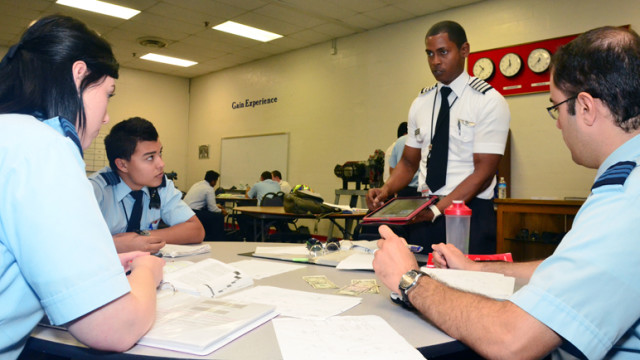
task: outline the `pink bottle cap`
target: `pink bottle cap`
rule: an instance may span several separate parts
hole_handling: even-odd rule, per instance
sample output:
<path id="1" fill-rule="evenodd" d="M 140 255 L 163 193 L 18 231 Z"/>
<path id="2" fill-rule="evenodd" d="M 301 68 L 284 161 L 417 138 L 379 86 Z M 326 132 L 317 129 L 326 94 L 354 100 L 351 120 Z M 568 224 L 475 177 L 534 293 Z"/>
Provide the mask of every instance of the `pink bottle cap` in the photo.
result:
<path id="1" fill-rule="evenodd" d="M 448 207 L 445 209 L 444 214 L 447 215 L 467 216 L 471 216 L 472 214 L 472 210 L 468 207 L 465 205 L 464 201 L 460 200 L 454 200 L 452 204 Z"/>

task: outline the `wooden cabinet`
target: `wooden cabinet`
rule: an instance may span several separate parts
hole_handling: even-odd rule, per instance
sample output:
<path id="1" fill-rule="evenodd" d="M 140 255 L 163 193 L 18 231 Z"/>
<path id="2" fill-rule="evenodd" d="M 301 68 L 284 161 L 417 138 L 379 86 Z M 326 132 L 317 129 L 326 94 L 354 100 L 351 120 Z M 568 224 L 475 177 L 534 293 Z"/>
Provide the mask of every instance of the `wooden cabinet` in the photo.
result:
<path id="1" fill-rule="evenodd" d="M 497 209 L 497 253 L 511 252 L 513 257 L 514 261 L 523 261 L 541 259 L 550 255 L 555 249 L 557 245 L 553 235 L 558 234 L 557 238 L 562 234 L 568 232 L 572 225 L 575 215 L 584 201 L 578 200 L 548 200 L 508 199 L 494 199 Z M 531 236 L 535 232 L 537 236 Z"/>

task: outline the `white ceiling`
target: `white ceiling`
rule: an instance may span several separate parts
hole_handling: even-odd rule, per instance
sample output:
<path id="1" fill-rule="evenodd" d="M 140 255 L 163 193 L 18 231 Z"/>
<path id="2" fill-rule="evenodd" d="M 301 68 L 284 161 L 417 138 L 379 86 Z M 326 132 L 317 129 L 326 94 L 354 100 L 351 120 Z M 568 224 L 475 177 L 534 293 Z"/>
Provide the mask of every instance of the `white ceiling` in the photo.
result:
<path id="1" fill-rule="evenodd" d="M 124 20 L 55 4 L 55 0 L 0 0 L 0 45 L 7 47 L 15 43 L 31 21 L 45 15 L 57 13 L 76 17 L 100 33 L 112 44 L 114 52 L 122 67 L 131 68 L 189 78 L 324 42 L 455 7 L 471 4 L 483 0 L 112 0 L 108 2 L 140 10 L 139 14 L 128 20 Z M 283 38 L 264 43 L 217 31 L 210 27 L 231 20 L 283 35 Z M 161 64 L 138 59 L 149 52 L 197 61 L 197 65 L 187 68 Z M 169 46 L 161 49 L 153 49 L 139 45 L 137 39 L 150 36 L 164 39 Z"/>

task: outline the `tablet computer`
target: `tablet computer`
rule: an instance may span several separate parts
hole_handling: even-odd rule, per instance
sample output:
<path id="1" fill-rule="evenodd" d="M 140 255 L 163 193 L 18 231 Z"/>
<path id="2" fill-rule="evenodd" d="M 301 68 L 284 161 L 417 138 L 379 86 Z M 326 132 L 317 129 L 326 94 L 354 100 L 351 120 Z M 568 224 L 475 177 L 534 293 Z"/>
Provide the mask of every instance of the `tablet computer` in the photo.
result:
<path id="1" fill-rule="evenodd" d="M 399 197 L 391 199 L 381 207 L 375 210 L 363 218 L 362 222 L 365 223 L 381 222 L 397 224 L 404 224 L 408 222 L 420 212 L 427 207 L 437 202 L 438 196 L 432 196 L 430 197 Z"/>

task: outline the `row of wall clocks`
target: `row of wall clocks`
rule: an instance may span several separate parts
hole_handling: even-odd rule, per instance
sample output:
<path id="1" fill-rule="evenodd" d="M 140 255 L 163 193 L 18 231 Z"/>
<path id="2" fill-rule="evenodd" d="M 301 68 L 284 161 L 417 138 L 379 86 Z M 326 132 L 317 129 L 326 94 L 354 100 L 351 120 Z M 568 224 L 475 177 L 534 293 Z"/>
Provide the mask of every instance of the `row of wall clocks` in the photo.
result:
<path id="1" fill-rule="evenodd" d="M 551 62 L 551 55 L 550 51 L 544 48 L 536 48 L 529 53 L 526 64 L 531 71 L 537 74 L 547 71 Z M 507 78 L 511 78 L 520 73 L 524 65 L 523 60 L 516 52 L 509 52 L 500 59 L 498 66 L 500 73 Z M 492 59 L 488 57 L 481 57 L 474 64 L 472 70 L 474 76 L 482 80 L 488 80 L 492 78 L 496 71 L 496 67 Z"/>

